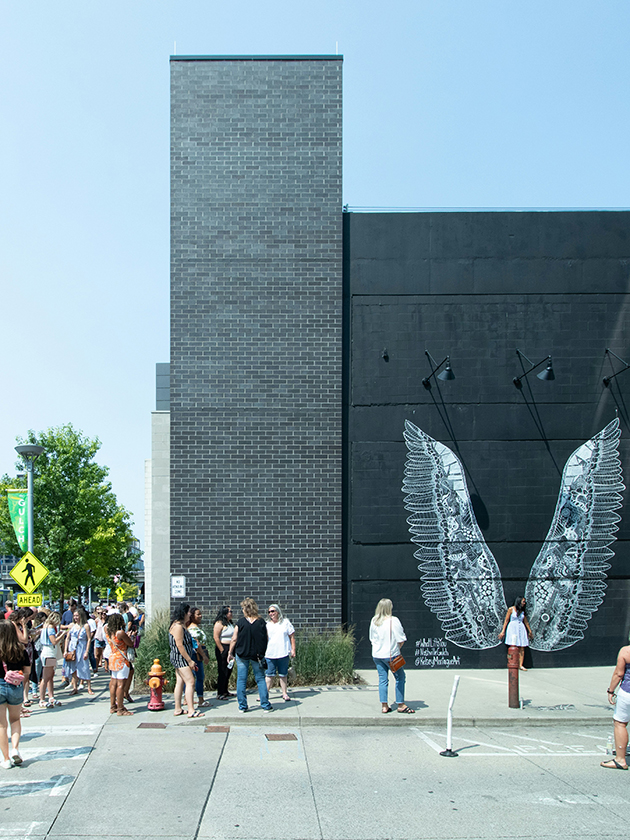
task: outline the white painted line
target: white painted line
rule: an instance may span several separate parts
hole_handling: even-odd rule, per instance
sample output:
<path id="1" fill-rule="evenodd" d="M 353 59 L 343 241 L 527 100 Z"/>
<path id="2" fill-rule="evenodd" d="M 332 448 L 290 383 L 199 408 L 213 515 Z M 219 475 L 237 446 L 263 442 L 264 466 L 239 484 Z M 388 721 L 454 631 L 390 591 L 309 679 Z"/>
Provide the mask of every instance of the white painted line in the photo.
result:
<path id="1" fill-rule="evenodd" d="M 50 791 L 50 797 L 66 796 L 68 792 L 68 789 L 74 780 L 74 777 L 62 776 L 58 780 L 54 786 Z"/>
<path id="2" fill-rule="evenodd" d="M 539 746 L 525 744 L 506 747 L 477 740 L 473 740 L 457 736 L 456 742 L 489 748 L 493 752 L 480 752 L 462 748 L 459 754 L 468 757 L 539 757 L 544 758 L 548 757 L 587 756 L 600 758 L 606 754 L 603 746 L 596 750 L 590 749 L 581 744 L 573 745 L 554 744 L 563 750 L 553 750 L 543 744 Z M 438 733 L 426 732 L 411 726 L 412 731 L 422 740 L 430 746 L 437 752 L 441 752 L 442 748 L 430 736 L 440 737 Z M 455 752 L 459 751 L 455 746 Z"/>
<path id="3" fill-rule="evenodd" d="M 532 741 L 537 743 L 554 745 L 557 746 L 562 746 L 561 742 L 555 742 L 542 739 L 538 739 L 512 733 L 493 730 L 494 733 L 502 737 L 510 737 L 515 739 Z"/>
<path id="4" fill-rule="evenodd" d="M 438 744 L 430 738 L 429 738 L 427 734 L 423 732 L 419 729 L 415 727 L 410 727 L 413 732 L 422 740 L 438 753 L 443 751 L 444 747 Z"/>
<path id="5" fill-rule="evenodd" d="M 97 735 L 102 728 L 102 725 L 52 726 L 39 726 L 32 729 L 22 725 L 22 736 L 49 735 L 53 736 L 60 735 Z"/>
<path id="6" fill-rule="evenodd" d="M 79 746 L 81 747 L 45 748 L 39 748 L 21 747 L 20 751 L 23 759 L 32 761 L 45 760 L 78 760 L 85 761 L 94 748 L 90 746 Z"/>
<path id="7" fill-rule="evenodd" d="M 10 837 L 27 838 L 35 834 L 45 834 L 47 830 L 43 827 L 41 831 L 35 831 L 40 826 L 45 827 L 47 824 L 43 822 L 32 822 L 29 824 L 21 824 L 17 823 L 10 827 L 4 827 L 0 828 L 0 837 Z"/>
<path id="8" fill-rule="evenodd" d="M 67 794 L 66 788 L 75 781 L 75 776 L 63 775 L 42 780 L 34 780 L 23 782 L 18 782 L 19 774 L 14 772 L 14 781 L 9 781 L 0 783 L 0 798 L 8 798 L 14 796 L 34 796 L 41 795 L 62 796 Z"/>

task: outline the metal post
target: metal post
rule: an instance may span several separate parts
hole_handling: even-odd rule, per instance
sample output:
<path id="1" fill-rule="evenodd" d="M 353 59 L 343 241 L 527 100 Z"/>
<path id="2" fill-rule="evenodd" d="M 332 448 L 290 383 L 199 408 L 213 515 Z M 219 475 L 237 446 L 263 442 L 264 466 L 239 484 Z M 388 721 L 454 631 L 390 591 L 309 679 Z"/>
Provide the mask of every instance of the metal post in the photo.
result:
<path id="1" fill-rule="evenodd" d="M 509 708 L 520 708 L 519 695 L 519 679 L 520 657 L 519 647 L 513 645 L 508 647 L 508 702 Z"/>
<path id="2" fill-rule="evenodd" d="M 24 461 L 27 472 L 27 522 L 28 531 L 27 544 L 29 553 L 33 553 L 34 537 L 33 492 L 33 478 L 34 462 L 44 451 L 44 447 L 33 444 L 17 445 L 15 449 Z"/>
<path id="3" fill-rule="evenodd" d="M 26 461 L 27 479 L 27 507 L 28 551 L 33 554 L 33 521 L 34 517 L 33 494 L 33 462 L 30 458 Z"/>
<path id="4" fill-rule="evenodd" d="M 440 752 L 440 755 L 446 757 L 457 757 L 459 753 L 452 751 L 452 711 L 455 699 L 460 678 L 460 675 L 455 675 L 448 709 L 447 720 L 447 741 L 446 750 Z"/>

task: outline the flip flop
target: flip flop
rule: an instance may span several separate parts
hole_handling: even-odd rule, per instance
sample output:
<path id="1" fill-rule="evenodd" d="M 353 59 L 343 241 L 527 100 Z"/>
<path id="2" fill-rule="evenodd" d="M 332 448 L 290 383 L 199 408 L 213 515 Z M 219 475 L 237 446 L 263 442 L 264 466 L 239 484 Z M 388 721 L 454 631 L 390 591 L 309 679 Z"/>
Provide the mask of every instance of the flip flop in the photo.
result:
<path id="1" fill-rule="evenodd" d="M 615 759 L 611 759 L 606 762 L 601 762 L 599 765 L 605 769 L 609 769 L 627 771 L 630 767 L 619 764 Z"/>
<path id="2" fill-rule="evenodd" d="M 391 708 L 387 707 L 388 708 L 382 708 L 381 712 L 384 714 L 389 713 L 392 711 Z"/>
<path id="3" fill-rule="evenodd" d="M 406 706 L 402 708 L 398 708 L 397 711 L 398 713 L 409 714 L 415 714 L 415 710 L 414 710 L 407 706 Z"/>
<path id="4" fill-rule="evenodd" d="M 135 713 L 131 711 L 126 709 L 121 710 L 123 711 L 117 711 L 117 716 L 131 716 Z"/>
<path id="5" fill-rule="evenodd" d="M 177 716 L 181 716 L 184 714 L 183 710 L 179 710 L 181 711 L 176 711 L 172 714 L 177 717 Z"/>
<path id="6" fill-rule="evenodd" d="M 193 713 L 188 715 L 188 719 L 204 717 L 206 715 L 205 714 L 198 711 L 194 711 Z"/>

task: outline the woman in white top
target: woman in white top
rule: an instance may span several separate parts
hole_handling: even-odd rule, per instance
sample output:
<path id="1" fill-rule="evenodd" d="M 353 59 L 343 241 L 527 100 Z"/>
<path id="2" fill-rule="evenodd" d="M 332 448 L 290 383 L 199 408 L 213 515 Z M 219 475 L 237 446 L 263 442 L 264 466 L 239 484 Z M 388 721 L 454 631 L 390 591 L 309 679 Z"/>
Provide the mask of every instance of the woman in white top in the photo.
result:
<path id="1" fill-rule="evenodd" d="M 51 612 L 45 620 L 40 638 L 41 642 L 40 658 L 42 665 L 42 676 L 39 686 L 39 707 L 44 708 L 51 708 L 62 704 L 54 698 L 54 675 L 58 659 L 61 655 L 59 644 L 66 634 L 67 630 L 60 630 L 61 618 L 59 612 Z M 44 699 L 48 691 L 48 702 Z"/>
<path id="2" fill-rule="evenodd" d="M 228 690 L 230 672 L 227 659 L 231 640 L 234 634 L 235 626 L 233 622 L 233 613 L 230 606 L 224 604 L 219 611 L 215 619 L 213 630 L 213 637 L 215 644 L 215 656 L 217 663 L 218 676 L 217 681 L 217 700 L 227 700 L 235 695 Z"/>
<path id="3" fill-rule="evenodd" d="M 393 606 L 391 600 L 385 598 L 378 602 L 374 616 L 371 621 L 369 633 L 369 638 L 372 645 L 372 656 L 376 666 L 379 678 L 379 698 L 382 705 L 382 714 L 392 711 L 388 703 L 388 678 L 390 669 L 390 660 L 400 654 L 401 646 L 407 639 L 400 621 L 392 615 Z M 404 700 L 405 676 L 403 667 L 394 672 L 397 709 L 399 713 L 412 714 L 416 712 L 406 705 Z"/>
<path id="4" fill-rule="evenodd" d="M 268 690 L 272 687 L 273 677 L 277 674 L 279 678 L 283 699 L 286 703 L 291 700 L 287 690 L 289 659 L 296 657 L 295 634 L 294 627 L 288 619 L 284 617 L 278 604 L 271 604 L 268 609 L 268 617 L 267 625 L 268 643 L 265 656 L 267 662 L 266 681 Z"/>

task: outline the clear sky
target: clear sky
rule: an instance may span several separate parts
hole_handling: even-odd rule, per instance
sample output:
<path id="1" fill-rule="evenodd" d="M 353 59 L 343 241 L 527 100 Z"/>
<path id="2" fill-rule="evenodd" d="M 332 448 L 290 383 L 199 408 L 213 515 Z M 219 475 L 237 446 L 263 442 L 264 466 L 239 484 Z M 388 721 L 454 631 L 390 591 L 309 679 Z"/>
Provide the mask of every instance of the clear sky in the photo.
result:
<path id="1" fill-rule="evenodd" d="M 353 207 L 426 208 L 629 207 L 630 7 L 628 0 L 395 0 L 306 0 L 226 3 L 213 0 L 32 0 L 0 3 L 0 158 L 2 170 L 0 193 L 0 324 L 3 342 L 0 473 L 13 472 L 15 435 L 68 422 L 104 443 L 98 460 L 108 465 L 115 493 L 134 515 L 137 536 L 143 539 L 144 461 L 150 454 L 150 413 L 154 406 L 155 363 L 169 358 L 169 54 L 335 54 L 344 55 L 344 202 Z"/>

